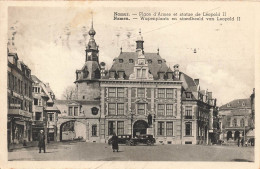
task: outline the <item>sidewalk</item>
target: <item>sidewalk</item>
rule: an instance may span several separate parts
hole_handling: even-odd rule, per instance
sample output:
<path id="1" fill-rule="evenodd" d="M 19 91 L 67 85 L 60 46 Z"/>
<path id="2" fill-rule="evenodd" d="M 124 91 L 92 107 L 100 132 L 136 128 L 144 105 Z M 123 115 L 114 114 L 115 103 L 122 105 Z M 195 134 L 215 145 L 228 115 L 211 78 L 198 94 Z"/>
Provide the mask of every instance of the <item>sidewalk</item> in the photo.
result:
<path id="1" fill-rule="evenodd" d="M 32 141 L 30 142 L 26 142 L 26 146 L 25 147 L 22 143 L 16 144 L 10 144 L 9 146 L 9 150 L 7 151 L 11 152 L 15 150 L 21 149 L 24 148 L 34 147 L 38 147 L 38 141 Z M 46 144 L 48 145 L 52 145 L 58 142 L 54 142 L 52 141 Z"/>

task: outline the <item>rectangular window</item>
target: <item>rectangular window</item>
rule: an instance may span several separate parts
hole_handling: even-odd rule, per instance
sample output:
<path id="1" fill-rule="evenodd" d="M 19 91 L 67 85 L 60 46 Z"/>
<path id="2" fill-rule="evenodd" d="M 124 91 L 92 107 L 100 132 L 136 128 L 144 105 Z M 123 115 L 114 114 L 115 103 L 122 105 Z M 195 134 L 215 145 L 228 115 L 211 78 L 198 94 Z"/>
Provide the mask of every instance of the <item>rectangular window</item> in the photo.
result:
<path id="1" fill-rule="evenodd" d="M 35 120 L 40 121 L 42 118 L 42 113 L 40 112 L 36 112 L 35 115 Z"/>
<path id="2" fill-rule="evenodd" d="M 165 89 L 158 89 L 158 98 L 165 98 Z"/>
<path id="3" fill-rule="evenodd" d="M 191 98 L 191 93 L 189 92 L 186 93 L 186 98 Z"/>
<path id="4" fill-rule="evenodd" d="M 117 97 L 122 97 L 120 98 L 124 97 L 124 88 L 118 88 L 117 91 Z"/>
<path id="5" fill-rule="evenodd" d="M 71 116 L 72 116 L 72 107 L 69 107 L 69 111 L 68 115 Z"/>
<path id="6" fill-rule="evenodd" d="M 185 119 L 192 119 L 192 106 L 185 106 Z"/>
<path id="7" fill-rule="evenodd" d="M 138 106 L 138 114 L 143 115 L 145 114 L 145 104 L 140 104 L 136 105 Z"/>
<path id="8" fill-rule="evenodd" d="M 118 121 L 117 124 L 117 135 L 123 135 L 124 133 L 124 122 L 122 121 Z"/>
<path id="9" fill-rule="evenodd" d="M 173 136 L 173 122 L 166 122 L 166 135 L 169 136 Z"/>
<path id="10" fill-rule="evenodd" d="M 38 99 L 34 98 L 34 105 L 38 105 Z"/>
<path id="11" fill-rule="evenodd" d="M 141 97 L 144 98 L 145 96 L 145 88 L 138 88 L 137 91 L 137 97 Z"/>
<path id="12" fill-rule="evenodd" d="M 164 122 L 158 122 L 158 130 L 157 135 L 163 136 L 164 134 Z"/>
<path id="13" fill-rule="evenodd" d="M 92 125 L 92 136 L 97 136 L 97 125 Z"/>
<path id="14" fill-rule="evenodd" d="M 74 107 L 74 116 L 78 116 L 78 107 Z"/>
<path id="15" fill-rule="evenodd" d="M 117 106 L 117 115 L 124 115 L 124 103 L 118 103 Z"/>
<path id="16" fill-rule="evenodd" d="M 192 123 L 191 122 L 187 122 L 186 124 L 185 122 L 185 135 L 187 136 L 191 136 L 192 134 Z"/>
<path id="17" fill-rule="evenodd" d="M 142 69 L 142 78 L 145 78 L 146 74 L 146 69 Z"/>
<path id="18" fill-rule="evenodd" d="M 48 114 L 48 121 L 54 121 L 54 114 L 52 113 L 50 114 Z"/>
<path id="19" fill-rule="evenodd" d="M 108 124 L 108 135 L 113 135 L 113 134 L 115 131 L 115 121 L 109 121 Z"/>
<path id="20" fill-rule="evenodd" d="M 141 69 L 137 69 L 137 78 L 141 78 Z"/>
<path id="21" fill-rule="evenodd" d="M 165 115 L 164 111 L 165 109 L 165 105 L 163 104 L 158 104 L 158 110 L 157 115 L 160 116 L 164 116 Z"/>
<path id="22" fill-rule="evenodd" d="M 112 103 L 109 103 L 108 106 L 108 114 L 111 115 L 116 115 L 116 104 Z"/>
<path id="23" fill-rule="evenodd" d="M 108 97 L 116 97 L 116 88 L 108 88 Z"/>
<path id="24" fill-rule="evenodd" d="M 166 107 L 166 116 L 173 116 L 173 105 L 171 104 L 167 104 Z"/>
<path id="25" fill-rule="evenodd" d="M 171 89 L 166 89 L 166 98 L 174 98 L 174 94 L 173 91 L 175 90 Z"/>

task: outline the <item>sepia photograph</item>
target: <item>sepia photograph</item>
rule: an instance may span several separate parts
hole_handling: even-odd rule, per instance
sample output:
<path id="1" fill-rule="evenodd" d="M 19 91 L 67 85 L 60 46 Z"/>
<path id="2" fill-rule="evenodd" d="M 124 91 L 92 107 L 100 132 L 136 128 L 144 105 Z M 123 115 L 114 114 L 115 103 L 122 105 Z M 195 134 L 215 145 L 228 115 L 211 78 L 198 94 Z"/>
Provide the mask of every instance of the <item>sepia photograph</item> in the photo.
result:
<path id="1" fill-rule="evenodd" d="M 15 168 L 20 168 L 18 161 L 46 162 L 50 161 L 65 162 L 121 162 L 123 168 L 130 168 L 123 162 L 150 162 L 146 165 L 156 161 L 161 165 L 167 162 L 210 162 L 207 166 L 226 161 L 229 168 L 259 168 L 259 157 L 256 140 L 256 107 L 255 96 L 257 80 L 256 74 L 259 40 L 259 31 L 257 27 L 257 10 L 253 4 L 230 2 L 187 2 L 181 3 L 177 1 L 167 2 L 137 2 L 133 3 L 108 1 L 94 2 L 41 3 L 21 4 L 10 3 L 2 12 L 1 19 L 5 16 L 5 39 L 0 43 L 5 45 L 1 58 L 2 73 L 1 82 L 5 88 L 3 97 L 6 101 L 1 116 L 3 126 L 1 141 L 6 142 L 3 147 L 6 152 L 2 154 L 1 161 L 5 158 L 5 167 L 9 168 L 16 162 Z"/>

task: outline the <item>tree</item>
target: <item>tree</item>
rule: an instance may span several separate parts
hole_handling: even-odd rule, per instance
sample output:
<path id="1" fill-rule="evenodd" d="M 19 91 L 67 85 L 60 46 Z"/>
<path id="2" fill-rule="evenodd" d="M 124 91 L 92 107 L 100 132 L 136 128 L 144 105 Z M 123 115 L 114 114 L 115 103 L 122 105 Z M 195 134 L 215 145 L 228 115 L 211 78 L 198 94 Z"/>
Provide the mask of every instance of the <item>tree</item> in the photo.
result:
<path id="1" fill-rule="evenodd" d="M 75 86 L 70 86 L 66 87 L 66 88 L 63 93 L 62 97 L 67 100 L 72 100 L 76 99 L 76 97 L 77 91 Z"/>

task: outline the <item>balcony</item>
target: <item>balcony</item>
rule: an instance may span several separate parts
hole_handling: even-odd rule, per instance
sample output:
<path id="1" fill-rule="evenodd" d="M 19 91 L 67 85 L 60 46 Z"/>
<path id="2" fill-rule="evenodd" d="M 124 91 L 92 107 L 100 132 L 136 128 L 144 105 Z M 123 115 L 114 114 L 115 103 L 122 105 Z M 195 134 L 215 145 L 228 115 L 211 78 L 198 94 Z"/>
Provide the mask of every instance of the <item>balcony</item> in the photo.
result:
<path id="1" fill-rule="evenodd" d="M 32 118 L 32 113 L 30 113 L 30 112 L 19 109 L 8 109 L 8 115 L 12 115 L 21 116 L 29 118 Z"/>
<path id="2" fill-rule="evenodd" d="M 185 114 L 184 119 L 194 119 L 194 116 L 190 115 L 186 115 Z"/>

